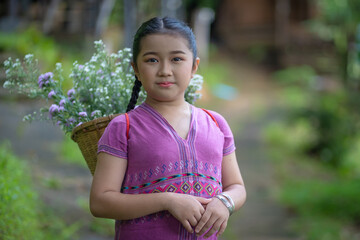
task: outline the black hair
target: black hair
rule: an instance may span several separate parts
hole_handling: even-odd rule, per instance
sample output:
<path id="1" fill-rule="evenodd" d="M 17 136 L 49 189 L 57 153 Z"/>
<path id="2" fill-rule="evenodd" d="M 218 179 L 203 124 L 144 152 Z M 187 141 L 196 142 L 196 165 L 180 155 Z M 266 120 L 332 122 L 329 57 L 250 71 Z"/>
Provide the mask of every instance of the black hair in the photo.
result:
<path id="1" fill-rule="evenodd" d="M 190 27 L 183 22 L 177 19 L 166 17 L 162 18 L 156 17 L 145 22 L 140 26 L 135 35 L 132 48 L 133 58 L 132 60 L 135 66 L 138 66 L 136 61 L 141 47 L 140 45 L 141 41 L 145 36 L 153 34 L 168 34 L 179 35 L 187 40 L 189 49 L 193 52 L 193 61 L 195 65 L 197 54 L 197 50 L 195 37 Z M 127 108 L 127 112 L 131 110 L 135 107 L 142 84 L 136 76 L 134 84 L 132 91 L 132 95 Z"/>

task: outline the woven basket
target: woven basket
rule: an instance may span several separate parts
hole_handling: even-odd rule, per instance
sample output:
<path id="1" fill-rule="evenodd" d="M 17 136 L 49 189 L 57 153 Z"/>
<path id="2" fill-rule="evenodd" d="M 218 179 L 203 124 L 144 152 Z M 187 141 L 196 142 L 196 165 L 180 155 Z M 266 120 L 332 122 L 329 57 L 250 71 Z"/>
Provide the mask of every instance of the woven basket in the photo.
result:
<path id="1" fill-rule="evenodd" d="M 104 117 L 98 118 L 88 122 L 82 124 L 76 127 L 72 130 L 71 139 L 77 143 L 87 164 L 90 171 L 93 176 L 96 167 L 97 157 L 97 144 L 105 129 L 111 120 L 121 114 L 115 114 Z"/>

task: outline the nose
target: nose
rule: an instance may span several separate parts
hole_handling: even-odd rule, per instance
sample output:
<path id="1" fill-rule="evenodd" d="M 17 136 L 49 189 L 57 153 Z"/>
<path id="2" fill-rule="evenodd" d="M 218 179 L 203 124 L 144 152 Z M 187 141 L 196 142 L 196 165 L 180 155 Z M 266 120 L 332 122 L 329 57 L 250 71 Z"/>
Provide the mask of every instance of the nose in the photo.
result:
<path id="1" fill-rule="evenodd" d="M 171 76 L 172 72 L 170 63 L 169 63 L 165 61 L 163 61 L 160 65 L 159 71 L 158 72 L 159 76 Z"/>

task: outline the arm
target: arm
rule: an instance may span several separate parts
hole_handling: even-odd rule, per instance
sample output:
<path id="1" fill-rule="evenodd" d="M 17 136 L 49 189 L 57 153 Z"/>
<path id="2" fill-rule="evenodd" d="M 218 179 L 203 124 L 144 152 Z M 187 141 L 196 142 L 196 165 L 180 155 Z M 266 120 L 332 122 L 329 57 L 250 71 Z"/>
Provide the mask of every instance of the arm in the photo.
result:
<path id="1" fill-rule="evenodd" d="M 239 210 L 245 202 L 246 198 L 246 193 L 244 184 L 239 168 L 236 157 L 235 152 L 223 157 L 222 168 L 222 174 L 223 192 L 227 193 L 233 200 L 235 204 L 235 211 Z M 195 230 L 198 236 L 200 236 L 207 232 L 206 237 L 210 236 L 217 231 L 217 236 L 221 235 L 225 230 L 229 216 L 229 211 L 221 201 L 217 198 L 213 198 L 211 202 L 207 205 L 206 210 L 198 224 Z"/>
<path id="2" fill-rule="evenodd" d="M 198 221 L 205 210 L 202 204 L 206 204 L 210 200 L 190 196 L 190 195 L 170 193 L 135 194 L 124 194 L 120 192 L 127 166 L 127 160 L 116 157 L 106 153 L 99 153 L 98 160 L 92 183 L 90 195 L 90 211 L 95 217 L 112 218 L 112 219 L 125 220 L 137 218 L 161 211 L 167 210 L 183 224 L 188 231 L 192 231 L 191 225 L 195 226 Z"/>

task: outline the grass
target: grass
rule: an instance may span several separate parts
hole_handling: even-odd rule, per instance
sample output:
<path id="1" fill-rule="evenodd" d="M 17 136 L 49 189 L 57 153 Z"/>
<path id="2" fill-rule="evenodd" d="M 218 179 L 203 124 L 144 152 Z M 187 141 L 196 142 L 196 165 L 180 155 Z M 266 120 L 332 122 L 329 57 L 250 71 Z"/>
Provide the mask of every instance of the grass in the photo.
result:
<path id="1" fill-rule="evenodd" d="M 65 136 L 61 146 L 60 147 L 60 156 L 61 154 L 63 160 L 66 162 L 87 168 L 86 162 L 82 155 L 82 154 L 78 146 L 69 136 Z"/>
<path id="2" fill-rule="evenodd" d="M 10 144 L 4 143 L 0 145 L 0 239 L 7 240 L 14 240 L 20 239 L 24 240 L 31 239 L 44 240 L 48 239 L 65 240 L 75 239 L 76 234 L 81 224 L 73 224 L 69 226 L 65 223 L 50 210 L 45 208 L 33 186 L 31 177 L 28 173 L 31 171 L 25 161 L 15 156 L 10 149 Z"/>

